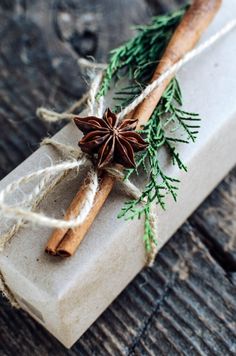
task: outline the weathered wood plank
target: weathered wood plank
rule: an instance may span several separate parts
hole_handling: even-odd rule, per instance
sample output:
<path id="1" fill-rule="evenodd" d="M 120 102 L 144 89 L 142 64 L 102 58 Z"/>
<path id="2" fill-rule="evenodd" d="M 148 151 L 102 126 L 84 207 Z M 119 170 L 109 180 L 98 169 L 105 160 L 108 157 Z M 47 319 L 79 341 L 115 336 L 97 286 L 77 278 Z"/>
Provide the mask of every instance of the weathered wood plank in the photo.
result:
<path id="1" fill-rule="evenodd" d="M 0 75 L 1 79 L 0 94 L 0 109 L 1 121 L 5 122 L 0 133 L 0 146 L 2 154 L 0 164 L 0 179 L 4 176 L 32 152 L 49 129 L 48 125 L 39 121 L 35 116 L 36 108 L 43 105 L 61 110 L 65 110 L 73 102 L 80 97 L 87 87 L 85 75 L 78 64 L 78 57 L 92 55 L 99 61 L 105 61 L 109 50 L 118 45 L 133 34 L 132 25 L 144 23 L 150 19 L 151 9 L 141 0 L 135 0 L 129 1 L 129 6 L 133 7 L 133 12 L 127 12 L 127 0 L 120 0 L 111 5 L 110 0 L 104 0 L 95 6 L 93 1 L 74 1 L 70 0 L 58 1 L 41 1 L 4 2 L 0 4 Z M 58 126 L 52 128 L 50 132 L 58 131 Z M 89 41 L 95 43 L 88 46 Z M 91 36 L 91 41 L 87 38 Z"/>
<path id="2" fill-rule="evenodd" d="M 236 193 L 236 170 L 236 168 L 215 191 L 215 193 L 205 202 L 194 216 L 192 220 L 193 222 L 202 233 L 204 242 L 208 247 L 212 254 L 228 273 L 234 273 L 236 270 L 236 213 L 235 209 Z"/>
<path id="3" fill-rule="evenodd" d="M 24 355 L 121 355 L 183 355 L 232 355 L 236 353 L 236 325 L 235 321 L 236 303 L 235 207 L 236 203 L 236 174 L 234 170 L 179 231 L 160 253 L 154 267 L 141 273 L 71 349 L 67 351 L 40 326 L 22 311 L 13 310 L 3 298 L 0 299 L 0 347 L 1 355 L 19 354 Z M 159 11 L 157 1 L 125 0 L 114 1 L 102 0 L 94 5 L 94 1 L 75 1 L 71 0 L 51 1 L 42 0 L 26 1 L 2 0 L 0 4 L 0 120 L 1 124 L 0 137 L 0 177 L 2 177 L 29 155 L 49 129 L 44 123 L 40 123 L 35 117 L 35 110 L 40 104 L 63 109 L 81 95 L 86 86 L 77 62 L 78 56 L 93 55 L 98 61 L 105 61 L 108 50 L 117 45 L 132 34 L 129 29 L 130 24 L 145 23 L 148 19 L 152 11 Z M 159 1 L 166 9 L 175 5 L 175 1 L 167 2 Z M 127 11 L 127 7 L 133 11 Z"/>

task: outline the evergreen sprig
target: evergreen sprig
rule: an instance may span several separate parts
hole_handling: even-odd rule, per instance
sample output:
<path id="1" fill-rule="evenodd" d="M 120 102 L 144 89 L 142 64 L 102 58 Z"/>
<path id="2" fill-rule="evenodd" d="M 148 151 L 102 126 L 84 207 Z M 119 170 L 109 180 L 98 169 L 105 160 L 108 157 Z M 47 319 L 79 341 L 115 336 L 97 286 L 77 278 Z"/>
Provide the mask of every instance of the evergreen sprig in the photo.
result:
<path id="1" fill-rule="evenodd" d="M 141 170 L 145 171 L 148 179 L 146 184 L 142 191 L 140 198 L 127 201 L 123 207 L 118 217 L 128 219 L 141 218 L 143 215 L 145 219 L 144 240 L 147 250 L 150 250 L 152 242 L 156 243 L 151 221 L 151 204 L 159 204 L 164 210 L 166 207 L 166 195 L 169 193 L 176 202 L 179 180 L 166 174 L 159 158 L 160 150 L 167 150 L 173 165 L 177 165 L 180 170 L 188 171 L 180 156 L 178 150 L 178 145 L 184 143 L 195 142 L 199 127 L 199 118 L 198 114 L 188 112 L 181 109 L 183 103 L 181 90 L 177 79 L 173 78 L 170 82 L 147 124 L 141 131 L 149 147 L 145 150 L 136 154 L 136 168 L 127 170 L 125 175 L 127 180 L 132 174 L 139 174 Z M 165 48 L 176 27 L 179 23 L 186 10 L 186 7 L 173 13 L 156 17 L 154 17 L 150 25 L 138 27 L 138 33 L 136 37 L 132 39 L 122 46 L 112 51 L 110 61 L 102 82 L 98 96 L 106 95 L 112 83 L 115 83 L 124 76 L 128 77 L 130 84 L 116 92 L 115 99 L 116 105 L 114 110 L 118 112 L 136 98 L 151 79 L 157 63 L 160 59 Z"/>
<path id="2" fill-rule="evenodd" d="M 153 17 L 152 21 L 150 25 L 140 26 L 136 27 L 137 35 L 123 45 L 111 51 L 110 59 L 99 91 L 98 96 L 103 96 L 107 94 L 112 82 L 115 82 L 122 77 L 128 77 L 131 81 L 139 83 L 144 87 L 150 79 L 157 64 L 176 27 L 179 23 L 186 9 L 186 5 L 177 11 L 160 16 Z"/>
<path id="3" fill-rule="evenodd" d="M 194 121 L 195 123 L 200 120 L 197 114 L 184 111 L 179 108 L 182 103 L 182 95 L 177 80 L 173 78 L 163 95 L 159 103 L 145 127 L 141 131 L 146 138 L 146 142 L 149 144 L 147 149 L 136 155 L 136 168 L 127 170 L 126 173 L 126 180 L 134 173 L 139 174 L 140 170 L 144 170 L 148 176 L 148 181 L 143 190 L 140 198 L 131 200 L 125 203 L 118 217 L 124 217 L 128 219 L 140 218 L 143 214 L 145 217 L 145 223 L 144 240 L 148 251 L 155 236 L 151 230 L 150 217 L 150 208 L 153 203 L 159 204 L 164 210 L 166 207 L 165 199 L 167 194 L 171 194 L 172 197 L 176 202 L 179 180 L 173 177 L 168 176 L 165 172 L 158 157 L 160 149 L 166 149 L 174 165 L 176 164 L 180 170 L 187 171 L 187 167 L 181 159 L 177 149 L 178 143 L 188 143 L 195 140 L 196 130 L 200 127 L 197 124 L 193 125 L 182 123 L 186 121 L 189 122 Z M 169 128 L 167 127 L 174 124 L 174 129 L 172 135 Z"/>

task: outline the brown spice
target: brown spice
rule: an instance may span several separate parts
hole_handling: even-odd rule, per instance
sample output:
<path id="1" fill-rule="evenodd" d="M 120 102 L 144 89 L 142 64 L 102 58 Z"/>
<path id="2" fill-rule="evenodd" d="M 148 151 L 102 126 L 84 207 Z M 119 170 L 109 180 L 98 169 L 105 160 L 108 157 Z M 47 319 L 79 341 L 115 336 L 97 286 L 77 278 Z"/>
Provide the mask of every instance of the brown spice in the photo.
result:
<path id="1" fill-rule="evenodd" d="M 145 149 L 147 145 L 140 135 L 134 131 L 137 125 L 138 120 L 127 119 L 119 122 L 117 116 L 108 108 L 105 112 L 102 118 L 92 116 L 83 118 L 77 117 L 73 120 L 78 128 L 86 135 L 79 141 L 79 145 L 82 151 L 94 157 L 97 157 L 96 162 L 98 168 L 100 169 L 111 163 L 118 163 L 122 165 L 126 168 L 130 168 L 135 167 L 134 153 Z"/>

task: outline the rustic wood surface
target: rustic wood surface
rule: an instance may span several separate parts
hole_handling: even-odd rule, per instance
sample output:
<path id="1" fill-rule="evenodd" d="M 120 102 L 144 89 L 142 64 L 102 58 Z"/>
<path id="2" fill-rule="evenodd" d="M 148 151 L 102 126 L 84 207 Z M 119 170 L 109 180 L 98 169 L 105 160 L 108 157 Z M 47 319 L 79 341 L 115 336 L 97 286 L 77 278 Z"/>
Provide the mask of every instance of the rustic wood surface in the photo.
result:
<path id="1" fill-rule="evenodd" d="M 67 350 L 24 312 L 13 310 L 3 298 L 0 299 L 0 355 L 7 355 L 160 355 L 236 355 L 236 169 L 234 169 L 161 251 L 153 268 L 143 271 L 122 293 L 71 349 Z M 130 25 L 148 22 L 151 16 L 176 5 L 177 1 L 133 0 L 54 0 L 0 0 L 0 179 L 4 176 L 36 149 L 41 138 L 56 131 L 58 127 L 50 128 L 35 117 L 35 109 L 41 105 L 63 110 L 86 90 L 86 81 L 77 62 L 79 57 L 91 55 L 99 61 L 105 61 L 108 51 L 133 34 Z"/>

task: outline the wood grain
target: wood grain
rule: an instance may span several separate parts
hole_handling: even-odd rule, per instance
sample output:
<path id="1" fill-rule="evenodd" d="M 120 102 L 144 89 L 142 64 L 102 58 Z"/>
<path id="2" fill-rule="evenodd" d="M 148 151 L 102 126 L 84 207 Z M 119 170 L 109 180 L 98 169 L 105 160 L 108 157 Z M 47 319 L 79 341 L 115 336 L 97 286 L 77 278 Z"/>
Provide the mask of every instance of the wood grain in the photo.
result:
<path id="1" fill-rule="evenodd" d="M 22 311 L 13 310 L 4 299 L 0 299 L 0 352 L 2 356 L 25 355 L 150 355 L 231 355 L 236 354 L 236 297 L 236 228 L 235 224 L 236 192 L 236 170 L 233 170 L 224 181 L 210 196 L 162 250 L 153 268 L 142 272 L 91 327 L 69 352 L 61 345 L 52 336 Z M 1 124 L 0 137 L 0 176 L 2 177 L 10 171 L 36 148 L 41 138 L 47 134 L 49 128 L 35 118 L 35 108 L 40 105 L 46 105 L 59 110 L 63 109 L 82 93 L 86 85 L 76 61 L 81 53 L 92 53 L 99 60 L 105 60 L 107 51 L 132 34 L 128 29 L 131 24 L 147 22 L 152 11 L 159 12 L 158 1 L 132 0 L 132 12 L 124 10 L 128 0 L 104 1 L 96 2 L 96 10 L 101 16 L 87 22 L 88 15 L 94 12 L 94 1 L 74 1 L 70 0 L 58 1 L 34 0 L 28 1 L 0 0 L 0 119 Z M 67 29 L 63 19 L 67 18 L 67 13 L 72 20 Z M 175 4 L 173 0 L 169 2 L 160 1 L 167 7 Z M 96 34 L 96 47 L 94 37 L 89 33 Z M 56 131 L 59 127 L 54 127 L 51 131 Z"/>

